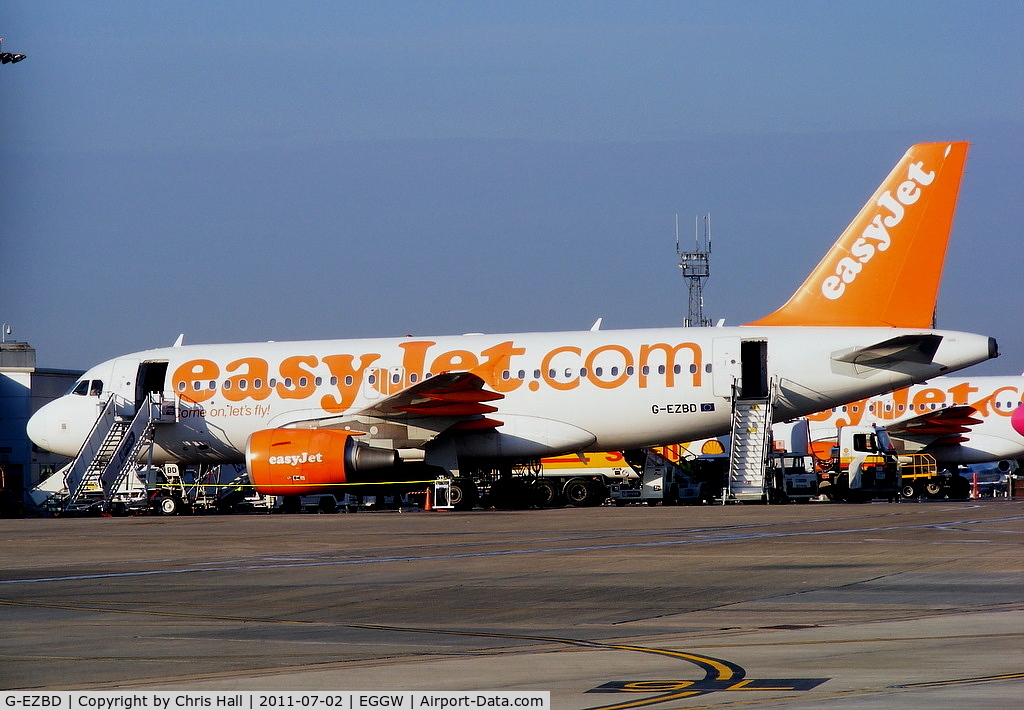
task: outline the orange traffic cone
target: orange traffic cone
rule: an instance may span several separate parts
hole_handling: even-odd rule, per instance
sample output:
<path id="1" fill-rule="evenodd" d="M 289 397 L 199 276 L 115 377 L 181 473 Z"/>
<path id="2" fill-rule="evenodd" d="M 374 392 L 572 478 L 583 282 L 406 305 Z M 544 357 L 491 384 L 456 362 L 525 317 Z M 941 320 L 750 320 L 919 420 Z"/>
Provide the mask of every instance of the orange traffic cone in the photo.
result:
<path id="1" fill-rule="evenodd" d="M 426 492 L 426 496 L 424 506 L 424 511 L 433 511 L 433 485 L 428 485 Z"/>

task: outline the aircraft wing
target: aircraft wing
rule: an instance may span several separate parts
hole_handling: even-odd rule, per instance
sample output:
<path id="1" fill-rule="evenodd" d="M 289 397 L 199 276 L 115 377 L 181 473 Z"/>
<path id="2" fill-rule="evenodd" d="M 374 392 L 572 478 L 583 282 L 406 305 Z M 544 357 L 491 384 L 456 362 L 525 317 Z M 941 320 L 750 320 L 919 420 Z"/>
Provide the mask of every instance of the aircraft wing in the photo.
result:
<path id="1" fill-rule="evenodd" d="M 415 418 L 455 418 L 465 420 L 498 411 L 496 407 L 484 403 L 504 398 L 504 395 L 485 389 L 483 379 L 474 374 L 466 372 L 444 373 L 422 381 L 356 412 L 357 416 L 373 417 L 388 420 L 399 420 Z M 502 423 L 487 419 L 491 426 L 497 426 Z"/>
<path id="2" fill-rule="evenodd" d="M 504 423 L 486 416 L 498 409 L 486 402 L 502 399 L 504 395 L 486 389 L 483 379 L 474 374 L 466 372 L 451 372 L 437 375 L 389 395 L 358 411 L 336 416 L 294 421 L 287 427 L 320 429 L 324 428 L 341 429 L 362 434 L 361 441 L 374 445 L 395 448 L 418 448 L 447 431 L 480 432 L 494 429 Z"/>
<path id="3" fill-rule="evenodd" d="M 891 436 L 902 439 L 912 440 L 925 445 L 941 440 L 943 444 L 955 444 L 966 440 L 962 435 L 971 431 L 972 427 L 982 423 L 982 419 L 976 416 L 978 411 L 970 405 L 957 405 L 927 412 L 917 416 L 899 421 L 886 427 Z"/>

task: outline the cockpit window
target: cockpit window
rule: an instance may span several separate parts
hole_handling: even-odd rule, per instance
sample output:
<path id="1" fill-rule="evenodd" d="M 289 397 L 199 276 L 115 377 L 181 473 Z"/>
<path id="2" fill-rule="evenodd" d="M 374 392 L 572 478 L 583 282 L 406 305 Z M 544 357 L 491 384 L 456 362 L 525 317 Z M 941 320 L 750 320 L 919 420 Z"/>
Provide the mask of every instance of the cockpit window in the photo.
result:
<path id="1" fill-rule="evenodd" d="M 102 394 L 103 388 L 103 380 L 81 380 L 75 384 L 68 394 L 72 394 L 82 396 L 91 396 L 98 397 Z"/>

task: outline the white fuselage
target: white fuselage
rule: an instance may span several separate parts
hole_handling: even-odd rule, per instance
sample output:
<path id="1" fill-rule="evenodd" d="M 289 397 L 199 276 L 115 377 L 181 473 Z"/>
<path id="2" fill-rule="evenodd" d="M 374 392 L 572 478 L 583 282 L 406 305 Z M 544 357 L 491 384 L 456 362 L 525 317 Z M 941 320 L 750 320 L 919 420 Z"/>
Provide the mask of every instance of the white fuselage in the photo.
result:
<path id="1" fill-rule="evenodd" d="M 143 387 L 181 398 L 179 421 L 156 428 L 157 459 L 185 462 L 242 462 L 248 437 L 257 430 L 289 426 L 299 421 L 344 419 L 441 372 L 469 371 L 482 377 L 488 390 L 502 394 L 489 417 L 501 424 L 483 433 L 445 433 L 460 457 L 530 458 L 575 452 L 613 450 L 684 441 L 728 432 L 734 382 L 775 382 L 775 420 L 788 419 L 910 385 L 994 357 L 996 344 L 985 336 L 954 332 L 885 328 L 734 327 L 568 332 L 178 346 L 135 353 L 92 367 L 79 382 L 102 383 L 102 396 L 89 396 L 86 386 L 43 407 L 29 422 L 29 436 L 41 447 L 70 456 L 76 455 L 96 416 L 99 400 L 114 395 L 134 406 Z M 870 366 L 841 359 L 852 351 L 901 336 L 925 333 L 942 336 L 931 362 L 906 361 Z M 140 364 L 150 368 L 149 382 L 142 382 Z M 748 362 L 753 351 L 759 351 L 760 364 Z M 761 342 L 760 351 L 740 345 Z M 159 382 L 152 381 L 153 370 L 162 374 Z M 746 368 L 740 359 L 748 352 Z"/>
<path id="2" fill-rule="evenodd" d="M 973 410 L 961 431 L 946 437 L 937 436 L 933 442 L 922 436 L 923 450 L 945 464 L 971 464 L 992 462 L 1007 459 L 1024 459 L 1024 435 L 1014 427 L 1013 414 L 1024 402 L 1024 376 L 977 376 L 973 377 L 942 377 L 882 395 L 853 401 L 809 416 L 811 440 L 835 438 L 837 428 L 846 425 L 875 424 L 894 427 L 898 439 L 900 423 L 939 412 L 946 408 L 962 405 L 971 406 Z"/>

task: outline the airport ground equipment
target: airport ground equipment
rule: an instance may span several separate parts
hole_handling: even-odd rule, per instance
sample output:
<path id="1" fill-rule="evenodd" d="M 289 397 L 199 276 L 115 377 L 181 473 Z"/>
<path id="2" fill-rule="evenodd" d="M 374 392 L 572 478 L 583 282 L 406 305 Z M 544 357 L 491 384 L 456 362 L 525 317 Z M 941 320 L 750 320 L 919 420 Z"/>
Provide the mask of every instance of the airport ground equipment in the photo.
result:
<path id="1" fill-rule="evenodd" d="M 764 502 L 775 503 L 807 502 L 818 496 L 818 478 L 814 470 L 812 457 L 805 453 L 795 453 L 784 451 L 777 451 L 770 454 L 766 475 L 767 488 Z"/>
<path id="2" fill-rule="evenodd" d="M 147 496 L 145 483 L 138 477 L 138 462 L 152 452 L 155 426 L 177 420 L 175 399 L 166 399 L 157 393 L 149 393 L 136 407 L 114 394 L 103 403 L 92 429 L 75 458 L 27 494 L 35 507 L 55 513 L 80 513 L 117 511 L 145 503 Z"/>
<path id="3" fill-rule="evenodd" d="M 657 451 L 650 449 L 624 451 L 625 458 L 636 475 L 611 484 L 609 498 L 613 504 L 621 506 L 630 503 L 638 503 L 672 505 L 684 504 L 697 505 L 711 501 L 711 488 L 698 479 L 689 462 L 673 462 Z"/>
<path id="4" fill-rule="evenodd" d="M 815 442 L 814 448 L 819 457 L 818 465 L 821 492 L 836 500 L 860 500 L 866 497 L 892 498 L 890 487 L 897 487 L 902 498 L 963 499 L 970 495 L 970 481 L 957 471 L 941 469 L 933 455 L 921 452 L 905 452 L 900 445 L 902 440 L 891 437 L 884 426 L 873 424 L 840 427 L 830 448 L 828 438 Z M 867 480 L 861 475 L 859 489 L 856 471 L 853 478 L 854 486 L 849 486 L 850 466 L 856 467 L 859 460 L 862 469 L 867 471 Z M 884 475 L 884 485 L 879 488 L 872 483 L 880 475 Z M 878 488 L 878 495 L 869 495 L 872 488 Z M 828 456 L 822 456 L 821 452 L 828 450 Z M 894 470 L 896 484 L 891 481 Z"/>
<path id="5" fill-rule="evenodd" d="M 879 497 L 895 502 L 899 498 L 901 487 L 899 456 L 884 427 L 874 425 L 870 426 L 846 426 L 839 428 L 837 435 L 837 445 L 831 449 L 831 458 L 817 461 L 819 491 L 831 500 L 846 502 L 866 502 Z"/>
<path id="6" fill-rule="evenodd" d="M 683 449 L 695 458 L 693 463 L 698 465 L 698 479 L 715 488 L 717 502 L 774 503 L 804 502 L 817 496 L 817 475 L 814 470 L 814 461 L 809 452 L 809 425 L 805 419 L 772 424 L 762 466 L 760 461 L 747 467 L 747 495 L 729 498 L 730 471 L 737 468 L 735 453 L 731 435 L 691 443 Z"/>
<path id="7" fill-rule="evenodd" d="M 533 484 L 535 494 L 534 503 L 540 507 L 556 507 L 568 504 L 574 507 L 588 507 L 598 505 L 607 500 L 611 487 L 637 476 L 635 470 L 627 461 L 624 452 L 587 453 L 582 458 L 574 455 L 542 459 L 536 469 Z"/>
<path id="8" fill-rule="evenodd" d="M 771 398 L 766 396 L 750 398 L 734 397 L 731 437 L 731 447 L 727 488 L 722 497 L 722 502 L 764 501 L 768 486 L 765 475 L 770 451 L 771 427 Z"/>
<path id="9" fill-rule="evenodd" d="M 178 399 L 156 392 L 149 392 L 136 405 L 114 394 L 102 402 L 91 431 L 74 460 L 25 493 L 30 510 L 57 515 L 123 514 L 151 509 L 160 515 L 173 515 L 192 510 L 216 510 L 226 512 L 244 508 L 269 508 L 270 499 L 252 491 L 244 466 L 199 464 L 186 466 L 170 463 L 155 466 L 152 462 L 156 427 L 178 421 Z"/>
<path id="10" fill-rule="evenodd" d="M 971 483 L 957 471 L 951 471 L 947 469 L 939 469 L 935 458 L 929 454 L 915 453 L 899 456 L 901 484 L 901 495 L 905 498 L 917 498 L 921 497 L 933 499 L 940 498 L 963 499 L 970 495 Z"/>

